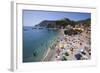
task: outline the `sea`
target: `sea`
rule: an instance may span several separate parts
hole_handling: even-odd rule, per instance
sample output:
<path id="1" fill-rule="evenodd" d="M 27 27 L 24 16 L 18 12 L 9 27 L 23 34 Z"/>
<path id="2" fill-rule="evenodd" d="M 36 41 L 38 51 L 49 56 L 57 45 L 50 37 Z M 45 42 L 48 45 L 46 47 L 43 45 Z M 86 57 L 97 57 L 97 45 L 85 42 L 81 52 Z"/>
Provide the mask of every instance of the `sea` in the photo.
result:
<path id="1" fill-rule="evenodd" d="M 54 29 L 44 28 L 28 26 L 24 26 L 23 29 L 23 56 L 22 54 L 23 58 L 23 63 L 34 62 L 40 62 L 44 57 L 44 56 L 46 53 L 49 47 L 50 48 L 52 46 L 53 42 L 54 42 L 58 39 L 59 35 L 59 31 Z"/>

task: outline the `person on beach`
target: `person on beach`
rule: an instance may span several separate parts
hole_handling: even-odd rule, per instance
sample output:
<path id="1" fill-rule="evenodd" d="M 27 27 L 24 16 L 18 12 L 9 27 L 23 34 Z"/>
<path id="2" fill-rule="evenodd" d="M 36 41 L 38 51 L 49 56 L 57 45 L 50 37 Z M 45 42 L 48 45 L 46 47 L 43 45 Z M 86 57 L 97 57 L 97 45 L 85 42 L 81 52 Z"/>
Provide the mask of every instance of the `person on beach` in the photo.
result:
<path id="1" fill-rule="evenodd" d="M 73 54 L 74 50 L 74 48 L 70 48 L 71 54 Z"/>
<path id="2" fill-rule="evenodd" d="M 59 56 L 60 52 L 60 50 L 58 48 L 56 51 L 58 56 Z"/>

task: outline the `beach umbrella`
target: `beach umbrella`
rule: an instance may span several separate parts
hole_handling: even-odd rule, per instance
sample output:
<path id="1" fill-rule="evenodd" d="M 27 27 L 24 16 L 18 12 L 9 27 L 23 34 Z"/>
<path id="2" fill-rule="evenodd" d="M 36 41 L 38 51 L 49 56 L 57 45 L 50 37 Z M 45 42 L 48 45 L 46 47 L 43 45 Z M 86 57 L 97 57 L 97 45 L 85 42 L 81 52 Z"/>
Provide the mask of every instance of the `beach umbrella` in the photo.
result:
<path id="1" fill-rule="evenodd" d="M 78 54 L 75 55 L 75 57 L 77 60 L 81 60 L 82 55 L 78 53 Z"/>

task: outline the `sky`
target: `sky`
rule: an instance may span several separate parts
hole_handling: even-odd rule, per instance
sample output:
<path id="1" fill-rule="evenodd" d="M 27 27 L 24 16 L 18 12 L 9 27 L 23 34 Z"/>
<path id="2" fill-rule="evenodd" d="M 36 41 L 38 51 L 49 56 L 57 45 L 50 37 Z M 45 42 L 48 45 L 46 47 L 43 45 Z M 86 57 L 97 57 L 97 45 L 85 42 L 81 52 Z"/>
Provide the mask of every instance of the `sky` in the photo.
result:
<path id="1" fill-rule="evenodd" d="M 38 24 L 44 20 L 59 20 L 65 18 L 69 18 L 71 20 L 78 21 L 79 20 L 83 20 L 89 18 L 91 18 L 91 13 L 87 13 L 77 12 L 65 12 L 51 11 L 43 11 L 29 10 L 23 10 L 22 16 L 23 18 L 23 25 L 26 26 L 34 26 Z"/>

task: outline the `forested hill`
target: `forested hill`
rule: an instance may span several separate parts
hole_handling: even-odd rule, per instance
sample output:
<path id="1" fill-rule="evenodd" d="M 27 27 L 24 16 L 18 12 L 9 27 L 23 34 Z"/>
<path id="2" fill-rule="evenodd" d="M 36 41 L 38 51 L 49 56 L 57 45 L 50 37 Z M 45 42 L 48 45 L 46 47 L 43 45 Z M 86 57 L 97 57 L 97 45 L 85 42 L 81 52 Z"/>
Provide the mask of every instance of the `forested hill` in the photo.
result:
<path id="1" fill-rule="evenodd" d="M 67 18 L 63 18 L 65 19 L 57 20 L 45 20 L 38 24 L 37 26 L 51 28 L 59 28 L 63 27 L 64 28 L 68 25 L 74 26 L 77 25 L 82 24 L 82 25 L 87 27 L 91 25 L 91 19 L 89 18 L 84 20 L 74 21 Z"/>

